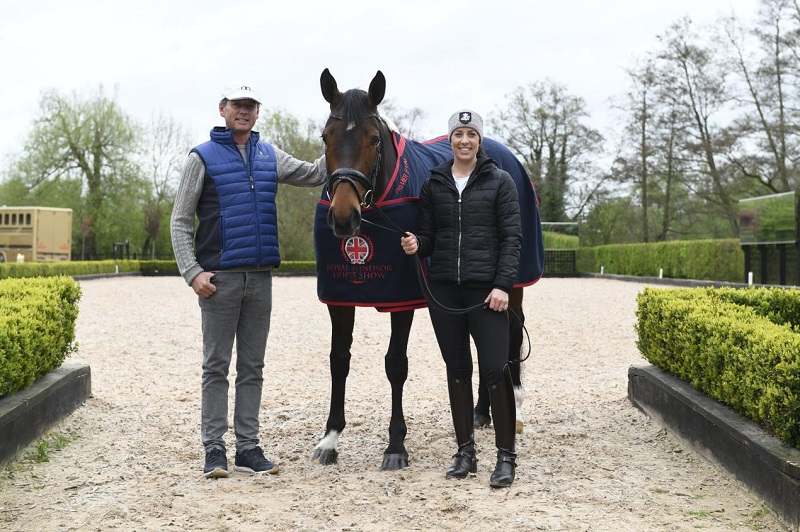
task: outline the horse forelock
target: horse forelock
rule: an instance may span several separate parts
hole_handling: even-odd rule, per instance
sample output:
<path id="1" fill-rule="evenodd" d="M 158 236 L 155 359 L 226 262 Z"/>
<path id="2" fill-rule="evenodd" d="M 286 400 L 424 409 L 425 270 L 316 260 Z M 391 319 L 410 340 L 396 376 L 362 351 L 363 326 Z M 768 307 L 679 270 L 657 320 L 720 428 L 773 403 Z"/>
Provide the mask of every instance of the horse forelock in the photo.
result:
<path id="1" fill-rule="evenodd" d="M 346 125 L 346 129 L 349 130 L 361 124 L 376 111 L 370 107 L 367 94 L 365 91 L 357 89 L 350 89 L 344 93 L 338 110 L 343 121 Z"/>

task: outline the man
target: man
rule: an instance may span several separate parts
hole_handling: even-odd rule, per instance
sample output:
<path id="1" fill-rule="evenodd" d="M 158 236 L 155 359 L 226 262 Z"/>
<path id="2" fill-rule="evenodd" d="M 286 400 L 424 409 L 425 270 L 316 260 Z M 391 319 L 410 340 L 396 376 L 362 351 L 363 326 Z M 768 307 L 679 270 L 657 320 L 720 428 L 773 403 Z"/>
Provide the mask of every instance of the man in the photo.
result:
<path id="1" fill-rule="evenodd" d="M 205 449 L 204 476 L 210 479 L 229 476 L 224 436 L 228 426 L 228 375 L 234 339 L 237 343 L 234 425 L 236 447 L 235 466 L 237 470 L 255 473 L 277 473 L 278 465 L 267 459 L 259 445 L 259 412 L 263 380 L 262 374 L 271 313 L 272 269 L 280 265 L 277 229 L 276 195 L 278 182 L 301 186 L 317 186 L 325 181 L 327 172 L 324 156 L 311 163 L 301 161 L 259 139 L 259 134 L 252 130 L 258 118 L 261 101 L 250 85 L 237 85 L 225 88 L 218 108 L 226 126 L 212 128 L 210 140 L 192 149 L 182 174 L 171 219 L 172 242 L 180 273 L 198 296 L 202 320 L 203 348 L 201 412 L 201 439 Z M 195 232 L 195 216 L 200 220 Z"/>

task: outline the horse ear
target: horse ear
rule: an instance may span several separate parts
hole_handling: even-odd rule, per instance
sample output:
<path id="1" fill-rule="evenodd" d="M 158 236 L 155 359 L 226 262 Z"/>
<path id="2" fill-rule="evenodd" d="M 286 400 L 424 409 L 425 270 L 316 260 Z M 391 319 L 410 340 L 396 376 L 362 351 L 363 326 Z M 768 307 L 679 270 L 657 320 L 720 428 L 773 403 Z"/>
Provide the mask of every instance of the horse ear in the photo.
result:
<path id="1" fill-rule="evenodd" d="M 384 98 L 386 86 L 386 81 L 384 76 L 380 70 L 378 70 L 369 87 L 368 94 L 373 104 L 377 107 Z"/>
<path id="2" fill-rule="evenodd" d="M 320 77 L 320 84 L 323 97 L 332 106 L 341 94 L 338 89 L 336 81 L 330 72 L 328 68 L 325 68 Z"/>

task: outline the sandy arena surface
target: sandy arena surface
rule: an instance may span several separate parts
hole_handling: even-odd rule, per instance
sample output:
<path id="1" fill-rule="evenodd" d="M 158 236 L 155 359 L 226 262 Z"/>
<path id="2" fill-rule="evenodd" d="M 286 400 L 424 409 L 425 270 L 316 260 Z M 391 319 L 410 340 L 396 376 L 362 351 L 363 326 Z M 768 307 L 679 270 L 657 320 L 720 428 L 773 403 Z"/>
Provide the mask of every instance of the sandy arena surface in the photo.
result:
<path id="1" fill-rule="evenodd" d="M 0 529 L 10 531 L 113 530 L 203 530 L 226 531 L 277 530 L 590 530 L 595 531 L 788 530 L 763 503 L 724 472 L 683 446 L 638 410 L 627 400 L 627 369 L 645 363 L 635 347 L 635 297 L 645 284 L 601 279 L 544 279 L 525 291 L 524 305 L 534 352 L 523 367 L 525 428 L 517 441 L 518 459 L 517 480 L 511 489 L 493 490 L 487 485 L 494 463 L 493 430 L 478 430 L 478 475 L 461 481 L 443 478 L 455 448 L 443 366 L 426 311 L 417 311 L 409 346 L 410 372 L 404 395 L 411 467 L 397 473 L 378 470 L 387 440 L 390 395 L 382 364 L 390 318 L 371 309 L 358 309 L 346 408 L 348 425 L 340 441 L 338 466 L 321 466 L 310 458 L 324 432 L 330 385 L 328 361 L 330 327 L 326 307 L 318 301 L 313 277 L 275 277 L 271 336 L 268 344 L 261 418 L 262 445 L 268 457 L 281 463 L 280 475 L 254 476 L 234 472 L 229 479 L 207 480 L 202 475 L 203 450 L 199 441 L 199 406 L 201 345 L 199 309 L 193 292 L 177 277 L 151 278 L 126 277 L 83 281 L 77 336 L 80 350 L 67 361 L 91 365 L 93 397 L 49 433 L 74 439 L 62 449 L 49 451 L 50 462 L 36 463 L 24 457 L 36 448 L 32 446 L 0 472 Z M 229 439 L 229 461 L 233 460 L 233 441 Z"/>

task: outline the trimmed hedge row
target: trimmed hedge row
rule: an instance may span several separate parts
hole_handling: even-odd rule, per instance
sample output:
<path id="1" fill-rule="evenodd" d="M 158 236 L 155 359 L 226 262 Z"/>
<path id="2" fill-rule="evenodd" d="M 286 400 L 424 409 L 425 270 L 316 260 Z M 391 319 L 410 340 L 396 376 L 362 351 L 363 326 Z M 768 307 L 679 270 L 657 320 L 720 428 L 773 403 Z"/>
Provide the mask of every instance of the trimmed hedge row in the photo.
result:
<path id="1" fill-rule="evenodd" d="M 555 249 L 577 249 L 579 246 L 579 236 L 567 235 L 559 233 L 547 231 L 543 231 L 543 237 L 544 247 L 546 250 Z"/>
<path id="2" fill-rule="evenodd" d="M 44 277 L 65 275 L 74 276 L 99 275 L 121 273 L 139 272 L 143 275 L 178 275 L 177 265 L 174 261 L 160 260 L 106 260 L 102 261 L 35 262 L 17 263 L 0 263 L 0 279 L 9 278 Z M 315 263 L 311 261 L 282 261 L 280 268 L 275 270 L 276 274 L 296 273 L 315 274 Z"/>
<path id="3" fill-rule="evenodd" d="M 711 397 L 729 406 L 743 416 L 757 423 L 784 443 L 800 449 L 800 335 L 800 291 L 764 288 L 731 289 L 727 288 L 658 289 L 647 287 L 637 297 L 637 346 L 646 359 L 659 368 L 675 375 Z"/>
<path id="4" fill-rule="evenodd" d="M 75 349 L 75 325 L 78 314 L 78 303 L 81 293 L 80 288 L 71 277 L 57 277 L 22 279 L 8 279 L 0 281 L 0 398 L 14 393 L 28 386 L 52 370 L 61 366 L 64 361 Z"/>
<path id="5" fill-rule="evenodd" d="M 699 279 L 739 283 L 744 281 L 744 255 L 738 239 L 715 240 L 672 241 L 668 242 L 610 245 L 577 249 L 576 263 L 577 271 L 584 273 L 598 273 L 603 268 L 604 273 L 622 275 L 656 277 L 662 268 L 664 277 L 680 279 Z"/>
<path id="6" fill-rule="evenodd" d="M 144 275 L 179 275 L 175 261 L 106 260 L 41 263 L 0 263 L 0 398 L 17 392 L 60 366 L 76 348 L 74 341 L 80 289 L 72 276 L 86 276 L 138 272 Z M 315 274 L 315 263 L 311 261 L 284 261 L 276 274 Z"/>
<path id="7" fill-rule="evenodd" d="M 76 261 L 54 262 L 34 262 L 16 263 L 12 262 L 0 263 L 0 279 L 11 278 L 89 275 L 137 272 L 143 271 L 143 268 L 151 268 L 155 270 L 162 268 L 167 269 L 171 267 L 177 271 L 174 261 L 103 260 L 105 261 Z"/>

